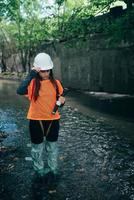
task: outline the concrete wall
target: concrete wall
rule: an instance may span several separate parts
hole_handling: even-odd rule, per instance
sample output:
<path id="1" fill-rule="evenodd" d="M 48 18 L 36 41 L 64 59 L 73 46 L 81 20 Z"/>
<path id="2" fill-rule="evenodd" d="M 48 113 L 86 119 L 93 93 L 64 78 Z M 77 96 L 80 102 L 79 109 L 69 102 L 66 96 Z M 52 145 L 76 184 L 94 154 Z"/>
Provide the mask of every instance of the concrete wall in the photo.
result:
<path id="1" fill-rule="evenodd" d="M 86 49 L 78 49 L 80 50 L 74 49 L 64 49 L 63 56 L 61 59 L 62 73 L 62 78 L 65 84 L 68 86 L 81 89 L 86 89 L 96 91 L 120 92 L 122 93 L 133 92 L 134 92 L 134 89 L 132 85 L 134 85 L 134 56 L 133 52 L 129 49 L 124 49 L 120 48 L 122 49 L 93 49 L 95 50 L 89 49 L 91 50 L 86 51 Z"/>
<path id="2" fill-rule="evenodd" d="M 65 87 L 69 87 L 77 89 L 93 91 L 99 91 L 103 92 L 134 94 L 134 45 L 124 44 L 123 43 L 119 45 L 115 48 L 110 48 L 108 38 L 102 37 L 99 34 L 97 37 L 92 36 L 89 40 L 80 44 L 78 40 L 79 46 L 75 41 L 71 47 L 68 46 L 74 41 L 67 42 L 57 43 L 59 42 L 53 43 L 44 43 L 37 49 L 37 53 L 44 51 L 50 54 L 53 60 L 55 65 L 54 70 L 55 76 L 60 79 L 63 83 Z M 13 71 L 20 72 L 22 69 L 18 55 L 14 54 L 5 59 L 5 62 L 9 71 Z"/>
<path id="3" fill-rule="evenodd" d="M 67 47 L 67 43 L 62 43 L 58 44 L 58 43 L 53 46 L 49 46 L 45 47 L 45 44 L 40 47 L 42 51 L 46 51 L 52 55 L 55 65 L 56 76 L 60 77 L 65 87 L 69 87 L 77 89 L 87 90 L 94 91 L 102 91 L 116 93 L 125 93 L 134 94 L 134 47 L 127 44 L 121 44 L 115 48 L 108 47 L 108 42 L 104 38 L 96 37 L 89 40 L 91 41 L 86 42 L 81 45 L 73 47 Z"/>

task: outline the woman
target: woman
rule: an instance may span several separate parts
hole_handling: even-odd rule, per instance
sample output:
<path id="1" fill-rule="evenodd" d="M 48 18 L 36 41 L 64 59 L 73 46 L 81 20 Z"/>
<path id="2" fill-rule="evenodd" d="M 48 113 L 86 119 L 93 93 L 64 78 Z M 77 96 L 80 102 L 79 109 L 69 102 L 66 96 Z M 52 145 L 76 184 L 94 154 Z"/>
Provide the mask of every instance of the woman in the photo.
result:
<path id="1" fill-rule="evenodd" d="M 56 174 L 57 172 L 57 143 L 59 131 L 59 122 L 60 116 L 58 110 L 54 115 L 53 110 L 57 100 L 63 105 L 65 102 L 65 97 L 61 96 L 63 92 L 63 88 L 60 82 L 54 79 L 52 70 L 53 66 L 53 63 L 49 55 L 45 53 L 40 53 L 35 57 L 33 67 L 30 73 L 24 81 L 22 82 L 17 90 L 17 94 L 24 95 L 28 97 L 30 101 L 30 105 L 29 110 L 27 115 L 27 119 L 29 119 L 29 128 L 31 139 L 32 146 L 31 153 L 32 158 L 33 162 L 33 167 L 36 172 L 41 176 L 51 172 L 51 173 Z M 44 147 L 46 149 L 47 155 L 47 165 L 44 169 L 44 164 L 42 156 Z"/>

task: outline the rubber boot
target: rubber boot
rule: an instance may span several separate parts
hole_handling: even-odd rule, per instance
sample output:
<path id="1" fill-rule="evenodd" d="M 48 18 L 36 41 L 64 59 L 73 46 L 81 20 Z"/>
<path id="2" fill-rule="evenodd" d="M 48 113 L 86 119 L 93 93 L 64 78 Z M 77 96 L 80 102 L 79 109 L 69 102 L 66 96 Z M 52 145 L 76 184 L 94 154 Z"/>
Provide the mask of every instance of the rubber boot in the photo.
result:
<path id="1" fill-rule="evenodd" d="M 32 143 L 31 155 L 32 157 L 33 162 L 33 166 L 34 170 L 39 174 L 37 175 L 43 176 L 44 174 L 44 169 L 43 154 L 43 145 L 44 145 L 43 143 L 37 144 Z"/>
<path id="2" fill-rule="evenodd" d="M 50 170 L 50 172 L 55 173 L 53 174 L 57 174 L 58 166 L 58 159 L 57 161 L 58 156 L 58 152 L 57 141 L 55 142 L 51 142 L 46 140 L 45 143 L 46 150 L 48 155 L 47 158 L 47 163 Z"/>

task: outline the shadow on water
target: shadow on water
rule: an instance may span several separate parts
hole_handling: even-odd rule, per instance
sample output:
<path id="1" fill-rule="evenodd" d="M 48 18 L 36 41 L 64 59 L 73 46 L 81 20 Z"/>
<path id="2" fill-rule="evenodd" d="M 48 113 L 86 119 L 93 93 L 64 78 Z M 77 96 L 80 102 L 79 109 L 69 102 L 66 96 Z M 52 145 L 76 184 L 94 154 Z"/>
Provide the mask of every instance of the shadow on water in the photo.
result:
<path id="1" fill-rule="evenodd" d="M 105 123 L 105 119 L 93 116 L 89 117 L 82 114 L 68 105 L 65 105 L 61 111 L 62 115 L 59 142 L 59 165 L 61 177 L 50 185 L 45 182 L 39 181 L 33 171 L 31 161 L 25 161 L 25 156 L 29 156 L 30 149 L 27 145 L 30 141 L 28 131 L 28 123 L 25 118 L 28 106 L 27 100 L 23 97 L 18 97 L 15 93 L 17 85 L 15 82 L 2 82 L 3 86 L 0 89 L 0 131 L 6 133 L 8 136 L 1 141 L 1 146 L 8 148 L 1 152 L 1 164 L 2 168 L 0 181 L 1 189 L 0 193 L 2 200 L 10 200 L 26 199 L 27 200 L 52 200 L 114 200 L 125 200 L 127 199 L 134 200 L 134 145 L 127 136 L 122 135 L 114 125 L 110 123 Z M 46 165 L 46 159 L 44 153 L 44 162 Z M 126 124 L 123 120 L 123 126 Z M 7 149 L 11 147 L 11 151 Z"/>

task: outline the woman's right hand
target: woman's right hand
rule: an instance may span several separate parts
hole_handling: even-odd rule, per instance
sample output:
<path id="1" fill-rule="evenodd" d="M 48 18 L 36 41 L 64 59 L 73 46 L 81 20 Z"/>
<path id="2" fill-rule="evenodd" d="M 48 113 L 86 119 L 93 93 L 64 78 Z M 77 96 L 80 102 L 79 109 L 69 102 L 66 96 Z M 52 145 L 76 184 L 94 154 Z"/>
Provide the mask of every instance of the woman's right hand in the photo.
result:
<path id="1" fill-rule="evenodd" d="M 39 67 L 34 67 L 30 70 L 33 70 L 37 72 L 38 72 L 42 69 Z"/>

